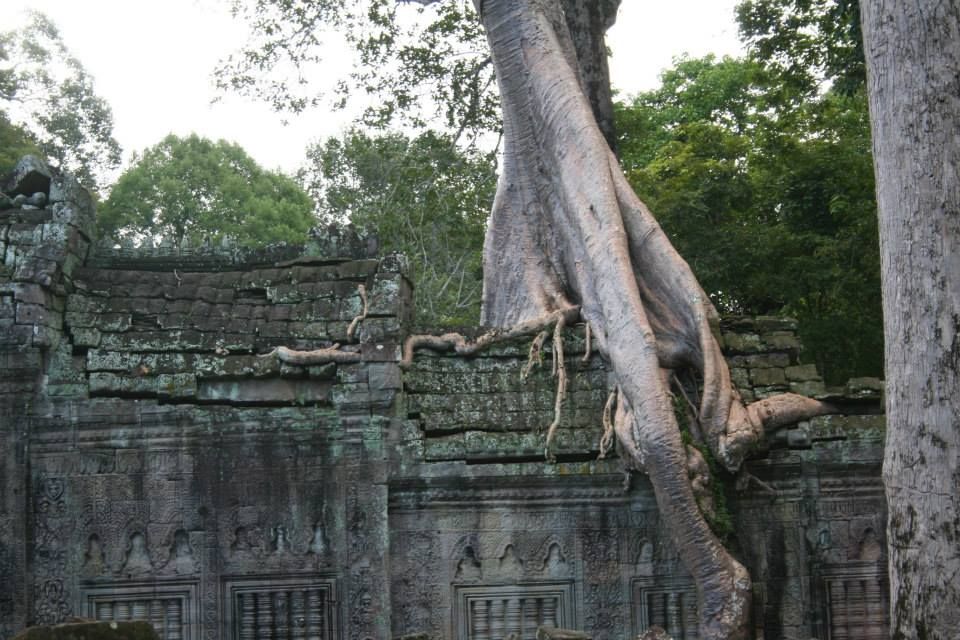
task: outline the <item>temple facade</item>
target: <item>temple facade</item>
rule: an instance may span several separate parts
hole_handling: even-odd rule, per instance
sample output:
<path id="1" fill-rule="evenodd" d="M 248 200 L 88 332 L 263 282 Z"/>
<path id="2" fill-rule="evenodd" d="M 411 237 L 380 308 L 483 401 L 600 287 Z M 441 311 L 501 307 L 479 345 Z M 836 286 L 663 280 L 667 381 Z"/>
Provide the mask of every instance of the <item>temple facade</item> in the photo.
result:
<path id="1" fill-rule="evenodd" d="M 652 490 L 645 477 L 625 469 L 615 454 L 598 460 L 602 411 L 611 385 L 600 355 L 587 352 L 581 326 L 567 332 L 568 393 L 551 463 L 544 459 L 544 431 L 553 419 L 555 387 L 547 348 L 543 366 L 521 381 L 529 342 L 505 342 L 471 358 L 422 351 L 405 371 L 400 365 L 402 341 L 411 331 L 412 288 L 400 256 L 378 256 L 376 245 L 346 230 L 325 230 L 300 247 L 112 247 L 97 244 L 92 201 L 71 177 L 24 172 L 7 192 L 46 195 L 0 213 L 0 573 L 0 637 L 8 638 L 28 625 L 59 622 L 72 617 L 150 621 L 164 640 L 381 639 L 414 634 L 437 640 L 531 640 L 538 624 L 583 630 L 597 640 L 629 639 L 656 623 L 680 640 L 696 638 L 696 593 L 658 517 Z M 733 378 L 746 401 L 786 389 L 831 400 L 839 411 L 779 430 L 750 458 L 740 479 L 717 477 L 717 526 L 754 578 L 754 623 L 758 638 L 887 638 L 885 511 L 880 473 L 884 426 L 878 381 L 860 379 L 830 390 L 803 358 L 792 321 L 779 318 L 731 318 L 723 323 L 723 338 Z M 311 350 L 335 344 L 354 355 L 349 362 L 294 367 L 269 354 L 277 346 Z"/>

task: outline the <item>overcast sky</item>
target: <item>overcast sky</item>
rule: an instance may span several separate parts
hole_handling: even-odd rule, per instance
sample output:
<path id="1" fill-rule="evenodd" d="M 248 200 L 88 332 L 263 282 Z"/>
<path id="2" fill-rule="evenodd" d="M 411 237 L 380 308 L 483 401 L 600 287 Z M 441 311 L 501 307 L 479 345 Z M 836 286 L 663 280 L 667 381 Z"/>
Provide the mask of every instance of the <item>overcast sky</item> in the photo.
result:
<path id="1" fill-rule="evenodd" d="M 242 46 L 246 33 L 244 25 L 231 19 L 224 0 L 11 0 L 6 0 L 4 14 L 9 16 L 30 8 L 44 12 L 56 22 L 67 46 L 95 78 L 97 92 L 112 105 L 115 121 L 115 135 L 123 147 L 125 156 L 154 144 L 171 132 L 182 135 L 194 132 L 213 139 L 222 138 L 239 143 L 265 167 L 293 171 L 299 166 L 307 142 L 336 134 L 348 124 L 350 115 L 331 111 L 311 112 L 284 126 L 281 117 L 264 105 L 233 97 L 211 105 L 215 93 L 210 74 L 219 59 Z M 613 86 L 627 96 L 655 86 L 660 72 L 678 55 L 685 53 L 697 56 L 709 53 L 737 55 L 741 52 L 733 16 L 736 0 L 674 0 L 667 2 L 624 0 L 608 41 L 612 51 L 611 74 Z M 325 82 L 332 84 L 346 73 L 344 56 L 333 56 Z"/>

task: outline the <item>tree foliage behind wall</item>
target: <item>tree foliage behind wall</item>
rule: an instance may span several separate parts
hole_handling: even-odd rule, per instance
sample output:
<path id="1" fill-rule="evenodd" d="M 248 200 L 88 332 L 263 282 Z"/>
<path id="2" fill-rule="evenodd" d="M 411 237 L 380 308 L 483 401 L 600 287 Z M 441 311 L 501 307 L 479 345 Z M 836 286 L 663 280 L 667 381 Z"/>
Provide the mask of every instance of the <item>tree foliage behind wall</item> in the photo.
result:
<path id="1" fill-rule="evenodd" d="M 10 122 L 6 115 L 0 112 L 0 176 L 11 170 L 22 156 L 29 154 L 43 156 L 42 152 L 27 130 Z"/>
<path id="2" fill-rule="evenodd" d="M 0 113 L 6 121 L 26 131 L 33 144 L 55 165 L 72 172 L 87 186 L 97 189 L 104 187 L 111 174 L 120 164 L 121 148 L 113 136 L 113 115 L 109 104 L 95 93 L 93 78 L 66 47 L 55 24 L 42 13 L 34 12 L 25 28 L 0 32 Z"/>
<path id="3" fill-rule="evenodd" d="M 365 107 L 359 120 L 364 127 L 381 129 L 393 125 L 444 130 L 458 138 L 471 140 L 500 129 L 499 99 L 484 32 L 470 0 L 436 0 L 432 2 L 398 2 L 394 0 L 315 0 L 311 2 L 290 2 L 286 0 L 231 0 L 233 14 L 249 27 L 249 40 L 242 49 L 223 60 L 214 74 L 217 88 L 266 100 L 279 112 L 299 113 L 319 105 L 341 107 L 360 95 L 359 104 Z M 317 86 L 309 81 L 320 74 L 327 55 L 353 55 L 353 70 L 333 89 Z M 342 48 L 324 46 L 340 40 Z"/>
<path id="4" fill-rule="evenodd" d="M 372 135 L 356 130 L 314 145 L 308 151 L 308 163 L 301 172 L 301 178 L 317 202 L 321 219 L 326 222 L 348 220 L 365 232 L 377 234 L 383 250 L 404 252 L 410 260 L 412 278 L 417 289 L 415 298 L 418 323 L 432 325 L 473 324 L 479 316 L 481 289 L 481 254 L 485 224 L 492 202 L 496 184 L 494 155 L 456 146 L 452 137 L 428 131 L 412 139 L 400 133 Z"/>
<path id="5" fill-rule="evenodd" d="M 849 94 L 832 91 L 799 100 L 780 71 L 760 61 L 706 58 L 680 60 L 662 76 L 662 86 L 618 107 L 622 160 L 629 177 L 722 312 L 753 314 L 782 313 L 797 316 L 809 352 L 831 382 L 840 382 L 853 375 L 879 375 L 883 367 L 875 200 L 866 105 L 862 89 Z"/>
<path id="6" fill-rule="evenodd" d="M 135 158 L 130 168 L 118 179 L 107 200 L 99 207 L 98 221 L 101 231 L 118 238 L 125 235 L 166 237 L 179 245 L 187 238 L 194 244 L 228 237 L 242 244 L 253 245 L 275 242 L 302 242 L 315 222 L 311 200 L 295 181 L 279 173 L 264 170 L 238 145 L 221 140 L 214 142 L 194 134 L 184 138 L 170 135 Z"/>

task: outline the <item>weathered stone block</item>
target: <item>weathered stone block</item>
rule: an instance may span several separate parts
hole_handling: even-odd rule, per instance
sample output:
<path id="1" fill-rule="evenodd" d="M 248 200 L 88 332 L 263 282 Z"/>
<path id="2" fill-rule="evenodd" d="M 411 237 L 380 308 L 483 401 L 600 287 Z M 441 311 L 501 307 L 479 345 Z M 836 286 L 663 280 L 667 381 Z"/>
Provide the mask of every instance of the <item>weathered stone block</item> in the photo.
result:
<path id="1" fill-rule="evenodd" d="M 798 328 L 798 324 L 796 320 L 792 318 L 773 316 L 758 316 L 753 319 L 753 323 L 756 330 L 762 334 L 774 332 L 795 332 Z"/>
<path id="2" fill-rule="evenodd" d="M 152 396 L 157 394 L 157 378 L 153 376 L 125 375 L 107 372 L 90 373 L 88 382 L 90 393 L 100 395 L 129 395 Z"/>
<path id="3" fill-rule="evenodd" d="M 790 382 L 789 387 L 791 392 L 811 397 L 817 397 L 826 393 L 826 388 L 824 382 L 817 380 L 808 380 L 810 381 L 798 382 Z"/>
<path id="4" fill-rule="evenodd" d="M 368 383 L 371 390 L 394 389 L 402 389 L 402 384 L 401 371 L 398 364 L 390 363 L 375 363 L 368 365 Z"/>
<path id="5" fill-rule="evenodd" d="M 731 380 L 735 387 L 742 390 L 750 387 L 751 385 L 749 373 L 747 369 L 738 367 L 732 367 L 730 371 Z"/>
<path id="6" fill-rule="evenodd" d="M 750 370 L 750 378 L 754 386 L 758 386 L 762 387 L 786 384 L 787 380 L 783 369 L 779 368 L 762 368 L 760 369 L 754 369 Z"/>
<path id="7" fill-rule="evenodd" d="M 882 437 L 886 424 L 884 415 L 846 415 L 832 414 L 813 418 L 809 421 L 811 436 L 813 440 L 843 439 L 853 437 Z"/>
<path id="8" fill-rule="evenodd" d="M 2 191 L 10 195 L 31 195 L 37 192 L 47 193 L 50 189 L 52 171 L 45 161 L 35 155 L 26 155 L 21 158 L 4 180 L 2 187 Z"/>
<path id="9" fill-rule="evenodd" d="M 197 397 L 197 381 L 196 376 L 191 373 L 180 373 L 178 374 L 162 374 L 157 376 L 157 393 L 160 398 L 179 399 L 185 399 Z"/>
<path id="10" fill-rule="evenodd" d="M 801 347 L 799 340 L 793 332 L 777 331 L 762 335 L 762 339 L 763 343 L 774 349 L 779 350 L 799 351 Z"/>
<path id="11" fill-rule="evenodd" d="M 52 177 L 49 187 L 49 201 L 52 203 L 71 203 L 77 206 L 83 211 L 92 211 L 92 201 L 89 192 L 79 184 L 79 183 L 73 176 L 61 174 Z"/>
<path id="12" fill-rule="evenodd" d="M 847 383 L 845 389 L 845 395 L 852 398 L 879 398 L 882 394 L 884 390 L 884 382 L 877 378 L 865 377 L 850 379 Z"/>
<path id="13" fill-rule="evenodd" d="M 759 353 L 752 355 L 737 355 L 728 357 L 727 361 L 731 367 L 745 367 L 749 369 L 762 369 L 770 367 L 788 367 L 792 362 L 790 355 L 786 353 Z"/>
<path id="14" fill-rule="evenodd" d="M 787 367 L 784 372 L 788 381 L 795 382 L 801 382 L 817 380 L 822 380 L 815 365 L 811 364 L 805 365 L 798 365 Z"/>
<path id="15" fill-rule="evenodd" d="M 327 404 L 331 402 L 330 385 L 319 381 L 282 379 L 243 380 L 200 380 L 197 390 L 197 399 L 203 401 L 236 404 L 291 404 L 302 405 Z"/>
<path id="16" fill-rule="evenodd" d="M 14 299 L 18 302 L 47 306 L 51 305 L 51 296 L 49 292 L 39 285 L 31 283 L 10 283 L 2 287 L 6 290 L 12 292 Z"/>
<path id="17" fill-rule="evenodd" d="M 764 345 L 759 335 L 752 333 L 741 334 L 739 333 L 725 332 L 723 335 L 724 346 L 726 351 L 737 354 L 748 353 L 756 353 L 764 350 Z"/>

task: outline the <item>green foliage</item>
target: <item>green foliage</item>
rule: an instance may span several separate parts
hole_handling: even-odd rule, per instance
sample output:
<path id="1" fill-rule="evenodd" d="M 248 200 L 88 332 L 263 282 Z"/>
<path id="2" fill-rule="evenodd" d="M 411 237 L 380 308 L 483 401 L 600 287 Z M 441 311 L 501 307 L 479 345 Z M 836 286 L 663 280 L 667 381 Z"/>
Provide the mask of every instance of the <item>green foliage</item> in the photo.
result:
<path id="1" fill-rule="evenodd" d="M 678 395 L 673 395 L 673 402 L 674 415 L 680 430 L 681 440 L 685 448 L 691 446 L 697 449 L 703 457 L 708 467 L 710 475 L 710 487 L 712 502 L 712 510 L 700 510 L 711 530 L 723 544 L 726 544 L 735 529 L 732 515 L 727 502 L 725 479 L 730 479 L 730 474 L 718 463 L 709 446 L 694 439 L 690 429 L 690 420 L 695 418 L 685 400 Z"/>
<path id="2" fill-rule="evenodd" d="M 272 242 L 296 242 L 305 240 L 306 234 L 315 222 L 310 198 L 293 180 L 281 174 L 264 170 L 239 146 L 222 140 L 216 142 L 194 135 L 185 138 L 169 135 L 161 142 L 135 157 L 132 166 L 124 172 L 99 210 L 98 221 L 101 230 L 118 238 L 125 235 L 144 236 L 165 236 L 179 245 L 186 237 L 195 243 L 228 237 L 248 246 Z"/>
<path id="3" fill-rule="evenodd" d="M 42 157 L 43 153 L 26 130 L 10 122 L 4 114 L 0 111 L 0 177 L 12 169 L 22 156 L 29 154 Z"/>
<path id="4" fill-rule="evenodd" d="M 92 79 L 81 64 L 66 48 L 54 23 L 42 13 L 33 12 L 26 28 L 0 33 L 0 115 L 27 131 L 30 138 L 52 164 L 71 171 L 81 182 L 94 189 L 101 188 L 111 172 L 120 166 L 121 147 L 113 137 L 113 116 L 109 105 L 95 93 Z"/>
<path id="5" fill-rule="evenodd" d="M 429 3 L 405 3 L 388 0 L 290 2 L 286 0 L 233 0 L 233 14 L 248 25 L 250 36 L 247 46 L 221 63 L 215 75 L 218 88 L 267 100 L 277 110 L 297 113 L 321 103 L 323 94 L 306 80 L 322 63 L 324 54 L 335 49 L 325 47 L 325 40 L 343 40 L 347 49 L 356 53 L 353 70 L 335 91 L 336 105 L 343 106 L 354 92 L 365 97 L 367 106 L 361 122 L 375 128 L 397 123 L 422 129 L 427 121 L 440 122 L 457 137 L 465 133 L 470 138 L 500 128 L 499 102 L 485 36 L 469 0 L 445 0 Z"/>
<path id="6" fill-rule="evenodd" d="M 832 92 L 797 102 L 780 74 L 752 60 L 707 58 L 681 59 L 664 75 L 661 88 L 638 96 L 628 105 L 618 105 L 618 124 L 623 165 L 638 195 L 645 200 L 720 310 L 727 313 L 795 315 L 800 322 L 800 335 L 829 382 L 838 383 L 853 375 L 878 375 L 882 369 L 882 334 L 879 291 L 879 264 L 873 177 L 866 103 L 862 91 L 849 95 Z"/>
<path id="7" fill-rule="evenodd" d="M 491 207 L 496 184 L 493 155 L 457 147 L 451 137 L 429 132 L 412 139 L 397 133 L 371 136 L 361 131 L 353 131 L 340 138 L 332 138 L 308 149 L 308 164 L 301 173 L 301 178 L 318 204 L 321 219 L 326 222 L 349 220 L 362 231 L 378 234 L 383 250 L 403 252 L 410 259 L 412 281 L 416 284 L 417 320 L 423 324 L 474 324 L 478 318 L 482 286 L 481 259 L 485 222 Z"/>
<path id="8" fill-rule="evenodd" d="M 865 81 L 865 67 L 858 0 L 745 0 L 737 6 L 736 12 L 741 35 L 747 43 L 753 58 L 778 71 L 787 85 L 804 92 L 813 92 L 825 78 L 833 83 L 833 90 L 849 96 L 862 89 Z"/>

